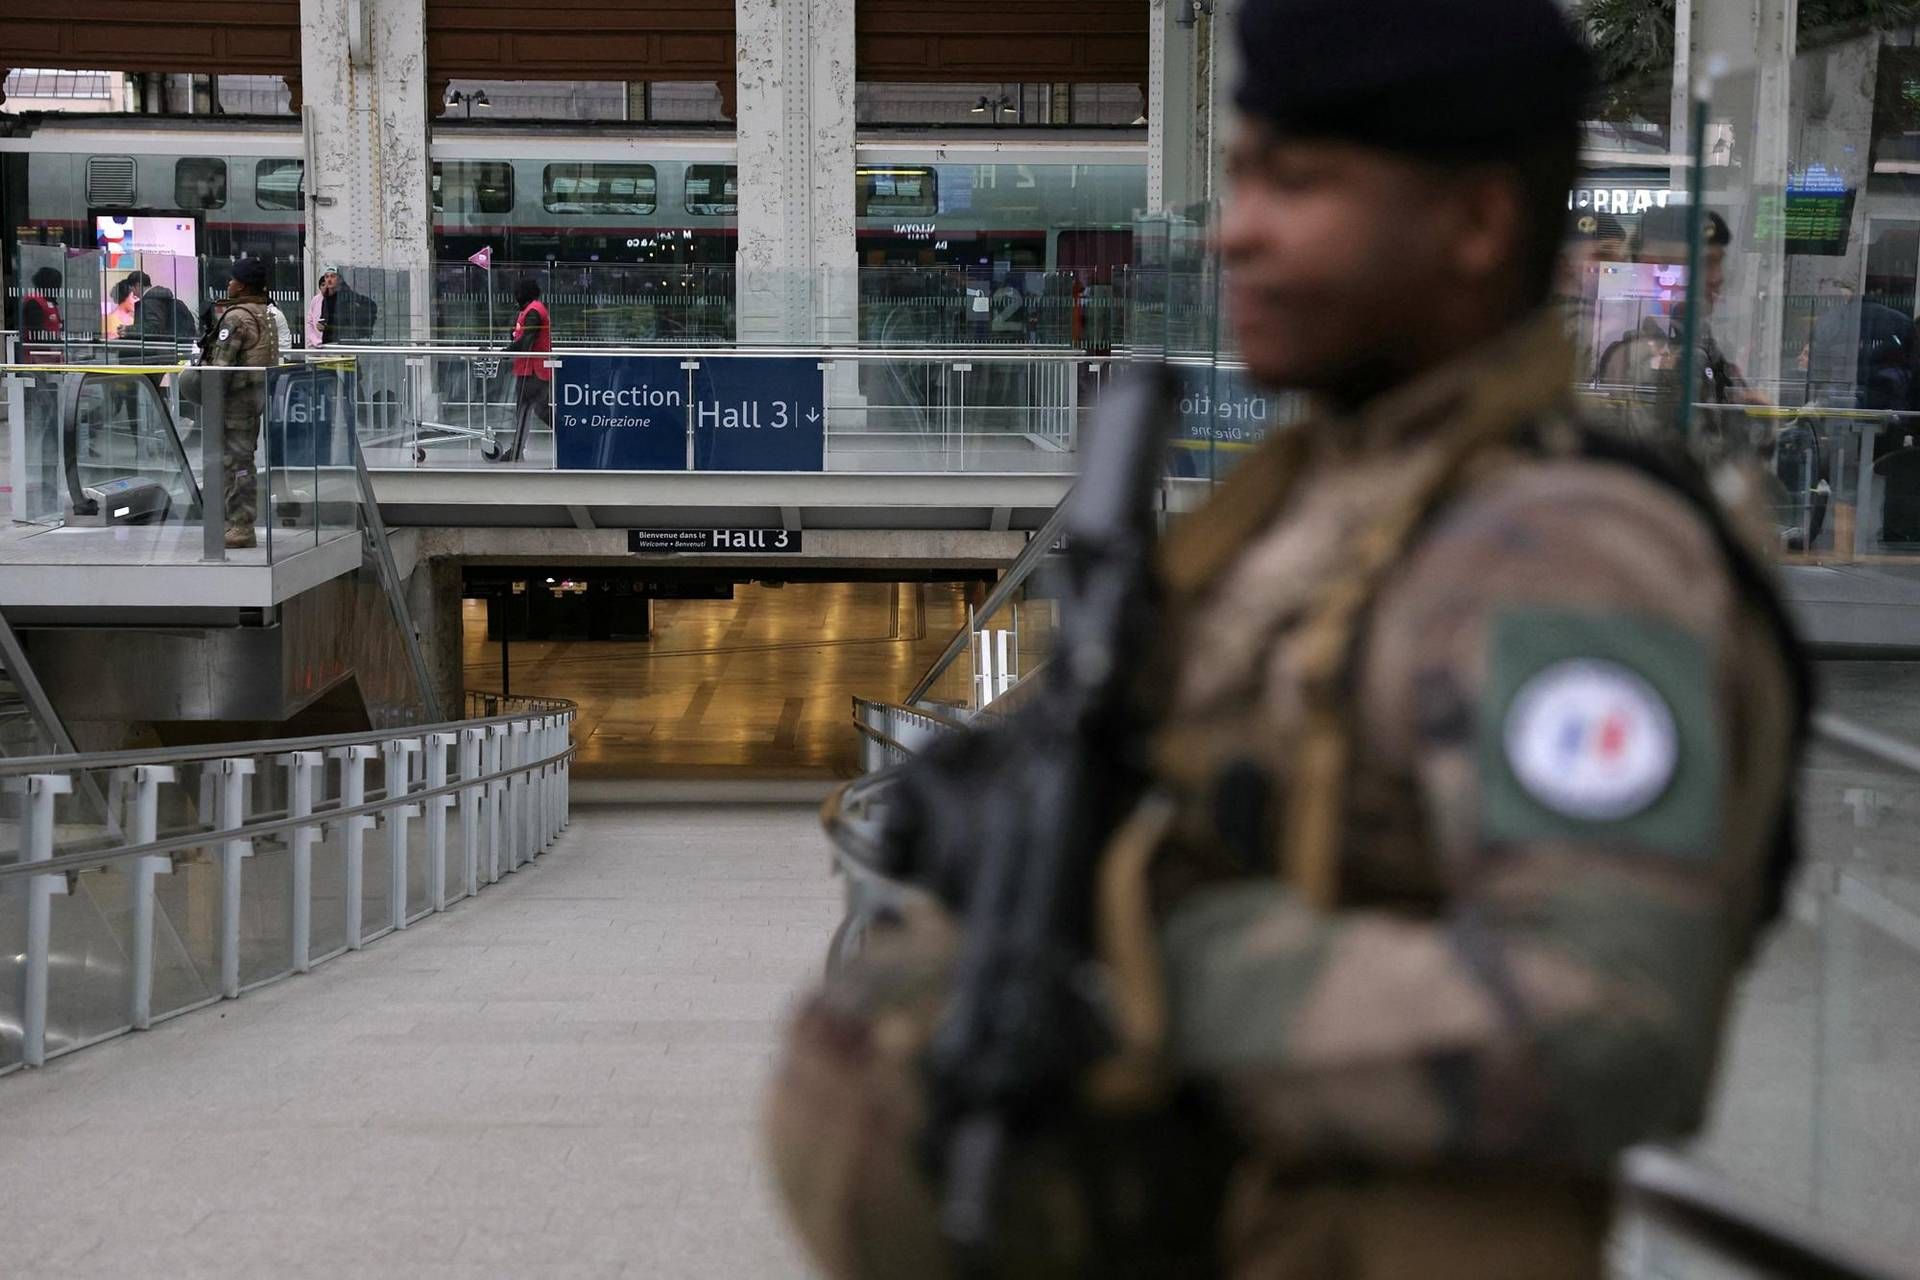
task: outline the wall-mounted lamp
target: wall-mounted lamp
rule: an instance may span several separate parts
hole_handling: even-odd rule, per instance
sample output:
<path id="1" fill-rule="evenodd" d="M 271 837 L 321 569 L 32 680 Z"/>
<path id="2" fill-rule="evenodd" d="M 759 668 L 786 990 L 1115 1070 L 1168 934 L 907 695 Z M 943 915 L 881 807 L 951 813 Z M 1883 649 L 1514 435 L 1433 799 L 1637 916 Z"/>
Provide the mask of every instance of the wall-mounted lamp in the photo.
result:
<path id="1" fill-rule="evenodd" d="M 446 102 L 448 106 L 465 105 L 465 118 L 471 119 L 473 108 L 490 109 L 490 102 L 484 90 L 467 91 L 450 90 L 447 95 Z"/>

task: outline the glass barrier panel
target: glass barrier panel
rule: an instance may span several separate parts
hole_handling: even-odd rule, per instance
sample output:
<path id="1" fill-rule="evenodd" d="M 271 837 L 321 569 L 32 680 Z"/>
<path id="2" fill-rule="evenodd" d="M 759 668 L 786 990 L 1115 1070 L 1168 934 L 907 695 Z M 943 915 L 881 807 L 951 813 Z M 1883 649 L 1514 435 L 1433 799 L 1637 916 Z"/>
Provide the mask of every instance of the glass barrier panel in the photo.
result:
<path id="1" fill-rule="evenodd" d="M 154 878 L 156 900 L 152 1015 L 156 1019 L 217 999 L 221 991 L 220 914 L 222 907 L 222 870 L 217 846 L 202 846 L 171 854 L 171 870 Z"/>
<path id="2" fill-rule="evenodd" d="M 27 930 L 27 895 L 10 889 L 0 895 L 0 1071 L 20 1065 L 23 1055 L 23 1042 L 26 934 Z"/>
<path id="3" fill-rule="evenodd" d="M 337 821 L 323 825 L 320 839 L 311 844 L 312 892 L 310 915 L 310 956 L 315 961 L 345 948 L 348 943 L 346 882 L 347 838 L 343 823 Z M 332 777 L 335 765 L 323 770 L 322 776 Z"/>
<path id="4" fill-rule="evenodd" d="M 10 373 L 6 380 L 9 409 L 10 482 L 12 487 L 12 517 L 15 521 L 38 524 L 57 524 L 69 506 L 66 490 L 63 444 L 61 391 L 65 378 L 50 372 Z"/>
<path id="5" fill-rule="evenodd" d="M 290 832 L 250 840 L 251 853 L 241 860 L 240 981 L 246 988 L 284 975 L 292 970 L 291 940 L 292 936 L 293 884 Z M 259 779 L 283 774 L 283 770 L 269 768 L 254 776 Z"/>
<path id="6" fill-rule="evenodd" d="M 52 896 L 47 999 L 46 1053 L 50 1057 L 124 1030 L 130 1025 L 130 982 L 132 933 L 131 878 L 123 865 L 117 865 L 69 875 L 67 893 Z"/>

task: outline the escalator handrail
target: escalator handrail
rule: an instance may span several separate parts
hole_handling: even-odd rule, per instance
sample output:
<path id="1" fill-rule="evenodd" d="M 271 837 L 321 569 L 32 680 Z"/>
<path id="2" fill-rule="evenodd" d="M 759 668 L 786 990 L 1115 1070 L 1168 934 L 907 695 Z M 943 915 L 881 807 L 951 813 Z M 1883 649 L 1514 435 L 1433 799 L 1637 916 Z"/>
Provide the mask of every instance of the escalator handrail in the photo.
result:
<path id="1" fill-rule="evenodd" d="M 1033 535 L 974 616 L 977 621 L 989 619 L 1010 601 L 1058 540 L 1064 529 L 1068 506 L 1073 494 L 1070 488 L 1039 530 Z M 972 640 L 972 626 L 967 624 L 958 630 L 940 655 L 903 700 L 909 707 L 917 703 L 970 645 Z"/>

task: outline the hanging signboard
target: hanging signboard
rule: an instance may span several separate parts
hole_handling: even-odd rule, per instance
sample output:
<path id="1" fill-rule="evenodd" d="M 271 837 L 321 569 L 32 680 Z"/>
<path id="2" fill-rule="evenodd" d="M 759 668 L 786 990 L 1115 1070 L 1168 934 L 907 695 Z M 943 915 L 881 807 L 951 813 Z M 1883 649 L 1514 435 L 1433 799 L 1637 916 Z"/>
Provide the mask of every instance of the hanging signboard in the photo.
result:
<path id="1" fill-rule="evenodd" d="M 646 356 L 572 357 L 562 360 L 554 375 L 556 464 L 560 469 L 675 471 L 687 469 L 687 376 L 678 358 Z"/>
<path id="2" fill-rule="evenodd" d="M 826 417 L 821 363 L 807 357 L 751 357 L 686 360 L 676 356 L 614 356 L 571 355 L 561 360 L 554 383 L 556 455 L 559 468 L 600 470 L 823 471 Z"/>
<path id="3" fill-rule="evenodd" d="M 761 553 L 800 553 L 804 536 L 801 531 L 776 528 L 707 528 L 703 529 L 632 529 L 628 531 L 629 551 L 636 554 L 717 553 L 722 554 Z"/>

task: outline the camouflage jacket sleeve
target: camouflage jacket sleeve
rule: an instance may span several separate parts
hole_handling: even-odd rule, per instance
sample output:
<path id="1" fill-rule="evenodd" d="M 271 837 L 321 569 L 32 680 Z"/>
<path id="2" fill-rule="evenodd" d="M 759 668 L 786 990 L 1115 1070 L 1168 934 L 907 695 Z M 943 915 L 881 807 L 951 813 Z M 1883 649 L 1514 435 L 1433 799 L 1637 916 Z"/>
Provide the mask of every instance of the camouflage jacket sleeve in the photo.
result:
<path id="1" fill-rule="evenodd" d="M 1789 714 L 1786 667 L 1772 640 L 1744 611 L 1710 532 L 1680 501 L 1632 472 L 1581 461 L 1519 467 L 1489 481 L 1446 514 L 1379 599 L 1361 667 L 1356 774 L 1380 774 L 1360 795 L 1399 795 L 1418 835 L 1376 829 L 1357 799 L 1348 857 L 1368 841 L 1411 843 L 1411 855 L 1370 859 L 1438 878 L 1401 906 L 1312 911 L 1276 882 L 1242 881 L 1185 899 L 1163 925 L 1175 1066 L 1210 1083 L 1278 1167 L 1344 1163 L 1398 1168 L 1489 1159 L 1600 1171 L 1623 1146 L 1697 1124 L 1734 974 L 1751 948 L 1772 823 L 1785 783 Z"/>

